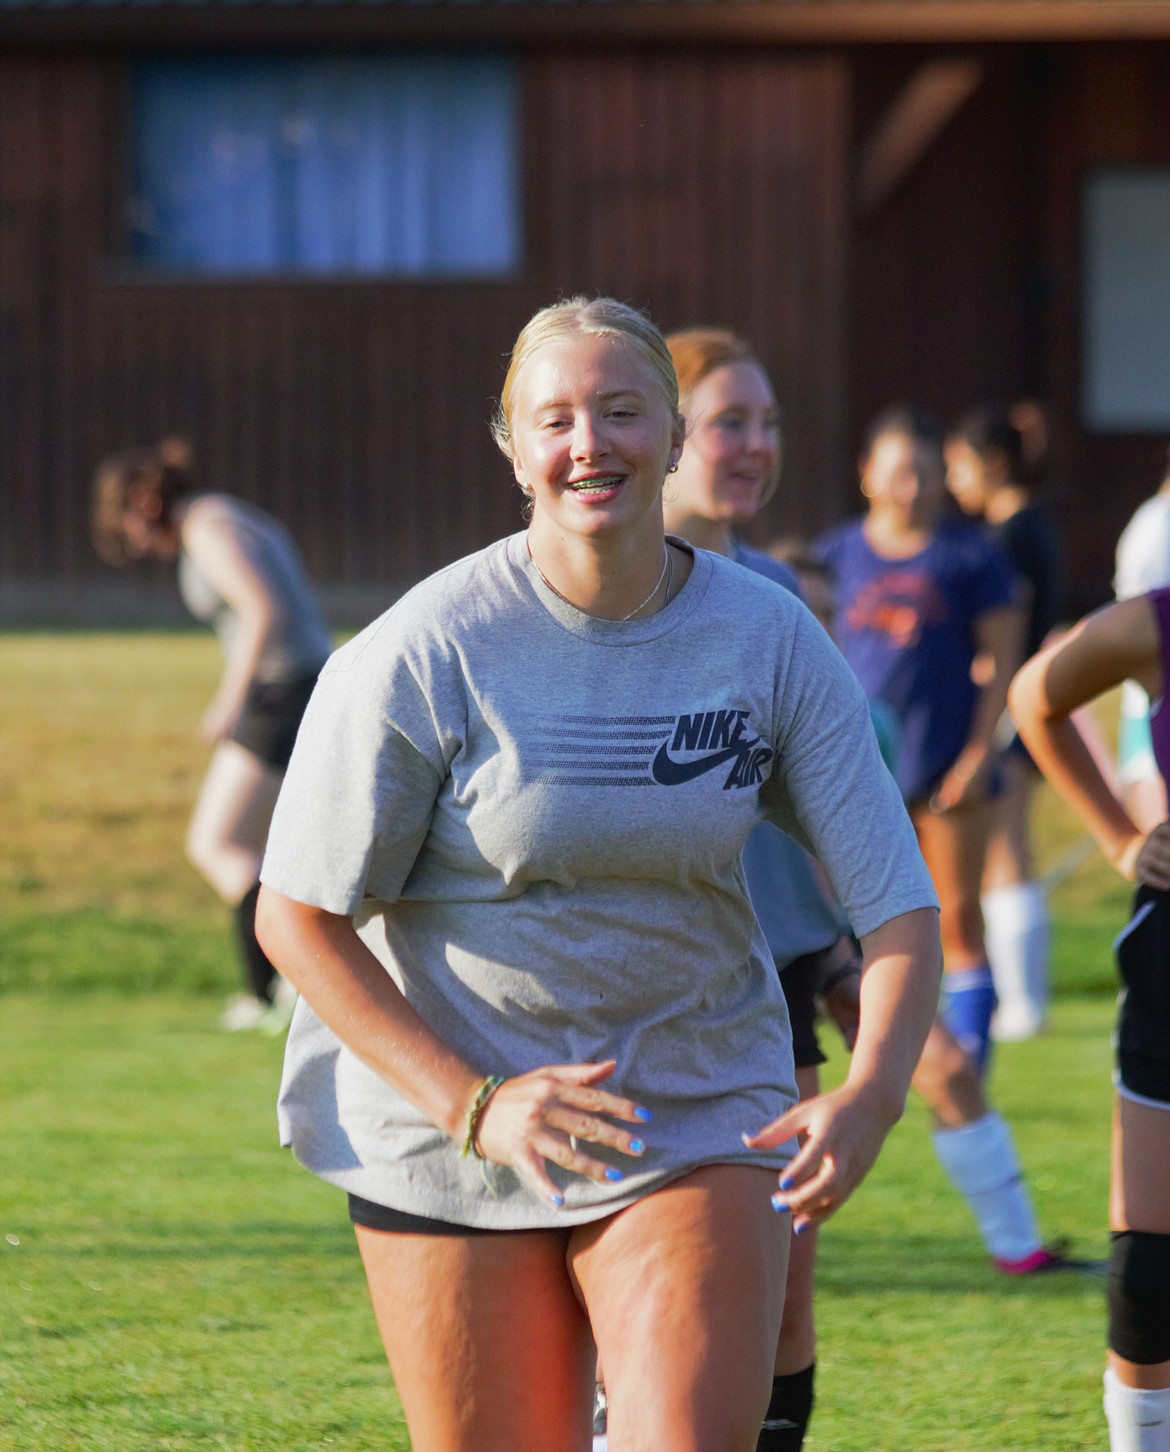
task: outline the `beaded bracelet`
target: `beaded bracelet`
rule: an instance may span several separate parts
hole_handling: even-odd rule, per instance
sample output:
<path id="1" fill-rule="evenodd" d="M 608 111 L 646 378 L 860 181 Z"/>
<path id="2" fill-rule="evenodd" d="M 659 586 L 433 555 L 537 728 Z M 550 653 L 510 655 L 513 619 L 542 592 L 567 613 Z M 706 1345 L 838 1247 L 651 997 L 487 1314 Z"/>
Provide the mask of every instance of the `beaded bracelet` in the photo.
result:
<path id="1" fill-rule="evenodd" d="M 461 1157 L 466 1158 L 471 1155 L 480 1160 L 484 1158 L 480 1153 L 476 1144 L 476 1140 L 483 1115 L 492 1096 L 504 1081 L 504 1075 L 489 1075 L 480 1085 L 467 1111 L 465 1123 L 465 1133 L 460 1152 Z"/>

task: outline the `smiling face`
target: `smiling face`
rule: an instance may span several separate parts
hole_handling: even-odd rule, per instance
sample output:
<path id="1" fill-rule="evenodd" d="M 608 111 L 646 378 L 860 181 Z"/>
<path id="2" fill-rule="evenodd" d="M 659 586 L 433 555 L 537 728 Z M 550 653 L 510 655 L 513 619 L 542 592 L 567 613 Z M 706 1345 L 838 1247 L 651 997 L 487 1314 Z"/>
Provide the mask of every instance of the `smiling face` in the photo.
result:
<path id="1" fill-rule="evenodd" d="M 653 367 L 634 345 L 615 335 L 574 332 L 553 338 L 536 349 L 523 365 L 514 386 L 509 425 L 515 478 L 533 500 L 533 526 L 539 530 L 551 526 L 572 535 L 595 538 L 640 526 L 661 531 L 661 491 L 665 472 L 682 447 L 682 430 Z"/>
<path id="2" fill-rule="evenodd" d="M 714 369 L 697 383 L 682 404 L 687 421 L 687 439 L 677 474 L 671 484 L 671 498 L 684 510 L 706 520 L 733 525 L 748 522 L 758 510 L 765 492 L 773 485 L 779 467 L 781 446 L 778 408 L 770 383 L 760 367 L 748 361 L 736 361 Z"/>
<path id="3" fill-rule="evenodd" d="M 884 523 L 894 529 L 917 530 L 933 528 L 941 516 L 945 495 L 945 473 L 936 446 L 900 431 L 890 431 L 879 434 L 861 466 L 862 489 L 868 499 L 870 516 L 880 516 Z"/>

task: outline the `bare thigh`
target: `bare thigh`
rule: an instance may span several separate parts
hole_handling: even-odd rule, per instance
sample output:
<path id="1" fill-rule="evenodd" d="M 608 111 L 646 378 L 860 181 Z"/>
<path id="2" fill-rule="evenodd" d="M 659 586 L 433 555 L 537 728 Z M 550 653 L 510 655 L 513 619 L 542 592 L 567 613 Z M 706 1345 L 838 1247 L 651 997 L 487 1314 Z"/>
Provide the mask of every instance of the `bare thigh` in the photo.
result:
<path id="1" fill-rule="evenodd" d="M 604 1365 L 609 1408 L 609 1446 L 613 1452 L 752 1452 L 767 1408 L 784 1296 L 791 1224 L 770 1207 L 776 1174 L 751 1166 L 713 1165 L 692 1172 L 607 1220 L 573 1231 L 569 1256 Z"/>
<path id="2" fill-rule="evenodd" d="M 987 836 L 990 826 L 990 805 L 985 804 L 936 815 L 923 806 L 913 811 L 913 820 L 922 853 L 940 900 L 940 931 L 947 972 L 976 966 L 986 960 L 980 899 Z"/>
<path id="3" fill-rule="evenodd" d="M 1033 871 L 1030 822 L 1035 780 L 1033 769 L 1021 758 L 1010 754 L 1003 759 L 1001 767 L 1004 778 L 1004 788 L 991 804 L 992 822 L 983 881 L 984 892 L 1032 881 Z"/>
<path id="4" fill-rule="evenodd" d="M 586 1452 L 590 1445 L 593 1384 L 593 1347 L 587 1319 L 578 1300 L 566 1262 L 566 1231 L 439 1236 L 388 1233 L 355 1226 L 379 1328 L 406 1416 L 414 1452 Z"/>
<path id="5" fill-rule="evenodd" d="M 1110 1225 L 1115 1230 L 1137 1230 L 1170 1235 L 1170 1109 L 1153 1108 L 1119 1096 L 1115 1101 L 1110 1200 Z M 1133 1387 L 1170 1388 L 1170 1362 L 1135 1365 L 1110 1352 L 1107 1360 L 1122 1382 Z"/>
<path id="6" fill-rule="evenodd" d="M 1110 1205 L 1110 1226 L 1116 1230 L 1130 1229 L 1170 1235 L 1170 1108 L 1155 1108 L 1118 1096 L 1115 1102 Z"/>
<path id="7" fill-rule="evenodd" d="M 932 1111 L 936 1125 L 942 1128 L 953 1129 L 979 1120 L 987 1113 L 989 1107 L 975 1066 L 944 1021 L 937 1015 L 931 1026 L 912 1080 L 912 1086 Z"/>
<path id="8" fill-rule="evenodd" d="M 257 880 L 271 818 L 284 774 L 236 743 L 228 741 L 217 746 L 203 781 L 187 834 L 187 856 L 227 903 L 237 903 Z"/>

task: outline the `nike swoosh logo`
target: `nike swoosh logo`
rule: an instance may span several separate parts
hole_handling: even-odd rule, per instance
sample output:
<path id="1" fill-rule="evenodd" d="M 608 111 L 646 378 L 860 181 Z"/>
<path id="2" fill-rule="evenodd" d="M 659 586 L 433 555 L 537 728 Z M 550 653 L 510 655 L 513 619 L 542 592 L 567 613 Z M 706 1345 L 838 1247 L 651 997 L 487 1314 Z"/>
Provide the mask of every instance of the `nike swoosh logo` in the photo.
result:
<path id="1" fill-rule="evenodd" d="M 659 749 L 652 763 L 651 774 L 656 783 L 670 786 L 686 783 L 741 755 L 751 743 L 744 742 L 737 745 L 723 749 L 708 756 L 685 762 L 679 762 L 670 757 L 665 742 Z"/>

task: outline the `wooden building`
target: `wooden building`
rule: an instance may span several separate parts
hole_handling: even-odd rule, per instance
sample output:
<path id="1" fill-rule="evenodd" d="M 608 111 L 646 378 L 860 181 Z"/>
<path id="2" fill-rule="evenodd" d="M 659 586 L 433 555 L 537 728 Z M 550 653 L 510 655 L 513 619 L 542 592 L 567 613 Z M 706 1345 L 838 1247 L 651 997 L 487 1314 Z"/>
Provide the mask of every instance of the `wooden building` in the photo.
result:
<path id="1" fill-rule="evenodd" d="M 535 306 L 570 292 L 609 292 L 646 307 L 663 327 L 722 322 L 752 337 L 774 373 L 786 414 L 785 477 L 760 534 L 810 534 L 856 508 L 853 459 L 865 418 L 885 402 L 914 397 L 949 418 L 975 402 L 1035 397 L 1053 418 L 1052 485 L 1071 551 L 1079 606 L 1105 598 L 1115 537 L 1131 511 L 1159 482 L 1170 424 L 1170 368 L 1154 346 L 1170 305 L 1170 239 L 1161 286 L 1158 219 L 1170 213 L 1170 0 L 258 0 L 0 0 L 0 624 L 165 619 L 177 608 L 165 571 L 115 575 L 95 560 L 87 534 L 88 477 L 105 451 L 179 431 L 192 438 L 202 481 L 249 496 L 289 522 L 338 619 L 363 619 L 424 573 L 518 525 L 519 497 L 485 427 L 513 334 Z M 180 124 L 149 105 L 169 95 L 167 65 L 183 65 L 189 89 L 243 61 L 302 77 L 312 66 L 386 63 L 398 75 L 487 56 L 500 64 L 508 101 L 510 243 L 487 261 L 238 262 L 192 263 L 144 248 L 143 158 L 175 145 Z M 1137 330 L 1122 326 L 1137 295 Z"/>

